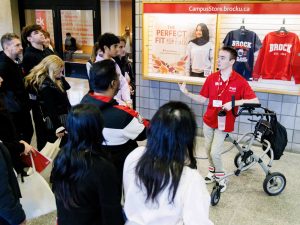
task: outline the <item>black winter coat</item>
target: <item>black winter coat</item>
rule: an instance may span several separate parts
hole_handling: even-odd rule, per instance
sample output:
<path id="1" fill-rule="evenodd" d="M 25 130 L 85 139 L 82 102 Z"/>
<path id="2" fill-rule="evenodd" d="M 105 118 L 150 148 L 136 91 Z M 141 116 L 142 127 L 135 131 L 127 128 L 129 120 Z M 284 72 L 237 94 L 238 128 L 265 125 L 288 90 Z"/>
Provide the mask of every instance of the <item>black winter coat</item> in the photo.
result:
<path id="1" fill-rule="evenodd" d="M 9 113 L 5 111 L 1 110 L 0 111 L 0 139 L 3 143 L 8 149 L 12 159 L 13 165 L 13 166 L 18 173 L 19 173 L 23 172 L 23 168 L 26 166 L 22 163 L 20 156 L 21 153 L 24 152 L 24 148 L 25 148 L 23 144 L 19 143 L 19 139 L 17 135 L 16 129 Z"/>
<path id="2" fill-rule="evenodd" d="M 1 89 L 5 92 L 12 91 L 17 101 L 20 105 L 23 111 L 24 110 L 29 110 L 29 98 L 28 93 L 25 89 L 24 83 L 23 80 L 23 74 L 22 69 L 20 65 L 16 63 L 11 59 L 2 51 L 1 53 L 0 51 L 0 75 L 3 79 L 3 83 Z"/>
<path id="3" fill-rule="evenodd" d="M 60 177 L 53 174 L 54 169 L 51 175 L 51 179 L 53 183 L 53 189 L 56 197 L 58 225 L 124 225 L 124 219 L 122 214 L 121 199 L 121 192 L 119 186 L 115 169 L 113 165 L 99 155 L 94 153 L 85 153 L 91 155 L 86 157 L 91 157 L 92 162 L 90 166 L 87 174 L 78 181 L 73 183 L 72 186 L 76 189 L 77 195 L 76 203 L 79 207 L 66 207 L 60 198 L 58 198 L 56 187 L 57 181 Z M 57 156 L 56 160 L 59 160 L 60 155 Z M 56 161 L 53 166 L 57 165 Z"/>
<path id="4" fill-rule="evenodd" d="M 59 118 L 60 115 L 67 114 L 71 106 L 69 101 L 68 99 L 67 92 L 62 92 L 50 78 L 46 78 L 43 82 L 38 92 L 38 97 L 41 105 L 43 116 L 45 117 L 49 116 L 53 124 L 54 130 L 65 125 L 61 123 L 61 122 Z M 66 91 L 71 88 L 70 87 L 69 83 L 66 81 L 64 77 L 61 78 L 61 80 L 63 85 L 63 89 Z"/>
<path id="5" fill-rule="evenodd" d="M 24 53 L 23 62 L 22 64 L 24 69 L 25 74 L 28 75 L 33 67 L 37 65 L 46 57 L 54 54 L 54 52 L 48 48 L 41 50 L 35 48 L 31 46 L 26 48 Z"/>
<path id="6" fill-rule="evenodd" d="M 19 199 L 21 195 L 17 180 L 15 174 L 14 174 L 10 156 L 8 151 L 1 141 L 0 143 L 0 175 L 1 173 L 0 180 L 0 217 L 6 220 L 10 224 L 14 225 L 19 224 L 25 220 L 25 214 L 20 203 Z"/>

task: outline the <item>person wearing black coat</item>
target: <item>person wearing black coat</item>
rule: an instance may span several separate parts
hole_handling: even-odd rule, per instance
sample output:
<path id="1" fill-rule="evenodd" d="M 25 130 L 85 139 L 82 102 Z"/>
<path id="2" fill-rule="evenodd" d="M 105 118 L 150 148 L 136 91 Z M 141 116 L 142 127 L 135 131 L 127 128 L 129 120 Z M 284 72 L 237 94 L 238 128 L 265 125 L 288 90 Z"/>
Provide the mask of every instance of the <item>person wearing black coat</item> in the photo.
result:
<path id="1" fill-rule="evenodd" d="M 75 51 L 77 50 L 76 39 L 73 37 L 72 37 L 71 33 L 67 32 L 69 33 L 66 33 L 65 46 L 65 50 L 68 51 Z"/>
<path id="2" fill-rule="evenodd" d="M 26 148 L 34 148 L 31 146 L 26 142 L 22 141 L 17 138 L 17 136 L 14 125 L 10 117 L 9 113 L 8 113 L 4 111 L 0 110 L 0 125 L 1 123 L 0 130 L 0 139 L 5 145 L 9 150 L 12 159 L 13 165 L 17 173 L 24 173 L 23 170 L 25 166 L 22 162 L 20 156 L 24 152 Z"/>
<path id="3" fill-rule="evenodd" d="M 1 87 L 3 80 L 1 76 L 0 77 L 0 144 L 0 224 L 3 225 L 17 224 L 26 225 L 25 214 L 20 203 L 19 199 L 21 195 L 17 180 L 13 168 L 19 173 L 24 174 L 23 169 L 23 165 L 21 161 L 20 154 L 22 153 L 26 154 L 34 149 L 29 144 L 24 141 L 19 141 L 16 134 L 14 124 L 11 119 L 11 117 L 4 107 L 4 95 L 1 91 Z"/>
<path id="4" fill-rule="evenodd" d="M 34 25 L 29 25 L 23 28 L 22 31 L 22 35 L 23 43 L 24 41 L 26 47 L 24 53 L 23 61 L 22 63 L 25 75 L 28 75 L 33 67 L 40 63 L 42 59 L 50 55 L 54 55 L 54 52 L 48 48 L 44 48 L 45 37 L 41 26 L 36 24 L 32 24 Z"/>
<path id="5" fill-rule="evenodd" d="M 6 96 L 5 101 L 5 106 L 7 110 L 11 115 L 19 137 L 21 139 L 29 143 L 30 144 L 33 133 L 33 129 L 30 112 L 29 100 L 28 93 L 25 89 L 23 79 L 23 74 L 19 62 L 22 57 L 22 48 L 21 43 L 19 38 L 16 34 L 10 33 L 6 33 L 1 37 L 1 41 L 2 47 L 4 51 L 0 52 L 0 75 L 3 79 L 2 89 Z"/>
<path id="6" fill-rule="evenodd" d="M 25 49 L 23 63 L 22 63 L 24 70 L 25 75 L 28 75 L 33 67 L 40 63 L 42 60 L 44 58 L 50 55 L 53 55 L 54 53 L 53 51 L 48 48 L 46 48 L 42 50 L 30 46 Z"/>
<path id="7" fill-rule="evenodd" d="M 14 123 L 10 114 L 5 107 L 4 102 L 4 98 L 5 94 L 3 92 L 2 88 L 1 88 L 3 81 L 2 77 L 0 75 L 0 125 L 1 123 L 0 130 L 0 139 L 3 143 L 8 149 L 12 159 L 13 165 L 17 173 L 20 174 L 18 173 L 24 174 L 23 170 L 25 166 L 22 162 L 20 156 L 22 154 L 28 154 L 28 152 L 33 151 L 33 147 L 26 142 L 26 141 L 19 139 L 19 137 L 17 134 L 16 129 Z"/>
<path id="8" fill-rule="evenodd" d="M 36 66 L 32 69 L 30 74 L 25 78 L 25 86 L 30 89 L 35 91 L 37 96 L 37 103 L 44 122 L 45 122 L 44 126 L 46 127 L 46 134 L 44 138 L 46 141 L 53 142 L 55 141 L 57 137 L 61 137 L 65 134 L 59 132 L 64 130 L 65 124 L 66 116 L 71 106 L 66 92 L 70 87 L 70 86 L 63 76 L 62 73 L 64 69 L 64 63 L 58 56 L 54 55 L 50 55 L 45 58 Z"/>
<path id="9" fill-rule="evenodd" d="M 7 149 L 0 140 L 0 175 L 1 173 L 0 180 L 0 224 L 3 225 L 18 225 L 16 224 L 25 225 L 26 223 L 26 218 L 25 213 L 20 202 L 21 194 L 16 177 L 15 173 L 14 173 L 10 155 Z"/>
<path id="10" fill-rule="evenodd" d="M 39 90 L 39 95 L 40 103 L 43 115 L 46 119 L 48 117 L 52 124 L 52 128 L 48 127 L 48 141 L 53 142 L 57 138 L 55 135 L 57 129 L 65 126 L 66 117 L 71 106 L 67 95 L 66 91 L 70 89 L 70 86 L 63 76 L 60 78 L 62 85 L 64 91 L 60 90 L 52 80 L 48 76 L 43 82 Z"/>
<path id="11" fill-rule="evenodd" d="M 53 184 L 52 188 L 55 195 L 57 208 L 57 221 L 58 225 L 124 225 L 124 220 L 121 204 L 121 190 L 115 167 L 110 162 L 105 159 L 107 156 L 101 145 L 104 140 L 103 133 L 104 122 L 100 110 L 92 104 L 80 104 L 73 107 L 69 113 L 67 122 L 68 140 L 55 159 L 53 168 L 51 174 L 50 182 Z"/>
<path id="12" fill-rule="evenodd" d="M 27 76 L 33 68 L 37 65 L 46 57 L 55 53 L 48 48 L 44 48 L 45 37 L 41 26 L 36 24 L 32 24 L 27 26 L 22 29 L 22 38 L 23 42 L 26 47 L 24 53 L 23 61 L 22 64 L 25 76 Z M 44 147 L 47 141 L 46 137 L 47 133 L 40 110 L 39 105 L 36 98 L 37 98 L 36 94 L 33 90 L 27 89 L 30 93 L 30 102 L 32 109 L 33 120 L 34 122 L 36 134 L 37 147 L 40 151 Z"/>

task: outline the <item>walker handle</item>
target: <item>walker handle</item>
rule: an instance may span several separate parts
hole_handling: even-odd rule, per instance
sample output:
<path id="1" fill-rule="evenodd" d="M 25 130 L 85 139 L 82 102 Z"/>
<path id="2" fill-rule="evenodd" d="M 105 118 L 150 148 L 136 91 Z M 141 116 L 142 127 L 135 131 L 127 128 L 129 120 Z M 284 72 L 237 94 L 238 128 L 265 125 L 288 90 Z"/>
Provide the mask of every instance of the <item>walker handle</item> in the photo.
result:
<path id="1" fill-rule="evenodd" d="M 262 108 L 260 103 L 245 103 L 239 107 L 241 107 L 241 108 L 237 114 L 236 114 L 234 110 L 235 104 L 235 97 L 233 94 L 231 97 L 232 109 L 231 107 L 232 114 L 236 117 L 242 114 L 243 111 L 249 111 L 247 112 L 251 115 L 254 115 L 252 111 L 256 110 L 254 109 L 257 108 Z"/>
<path id="2" fill-rule="evenodd" d="M 232 114 L 236 117 L 239 115 L 237 114 L 236 114 L 234 110 L 235 106 L 235 95 L 232 95 L 231 98 L 231 103 L 232 109 L 231 107 Z"/>

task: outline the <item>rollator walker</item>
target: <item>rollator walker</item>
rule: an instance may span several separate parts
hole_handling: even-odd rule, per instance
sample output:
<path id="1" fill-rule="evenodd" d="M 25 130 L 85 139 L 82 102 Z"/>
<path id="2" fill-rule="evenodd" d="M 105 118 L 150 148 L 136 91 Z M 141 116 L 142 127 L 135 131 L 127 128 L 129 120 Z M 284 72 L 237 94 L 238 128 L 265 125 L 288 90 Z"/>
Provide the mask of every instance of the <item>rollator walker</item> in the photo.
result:
<path id="1" fill-rule="evenodd" d="M 252 122 L 256 122 L 256 124 L 254 132 L 250 132 L 243 135 L 237 140 L 233 139 L 228 133 L 224 139 L 232 143 L 229 147 L 224 150 L 223 154 L 229 151 L 235 147 L 238 151 L 238 152 L 234 159 L 234 163 L 237 169 L 232 172 L 227 174 L 221 179 L 216 182 L 211 193 L 211 205 L 213 206 L 217 205 L 220 199 L 221 195 L 220 191 L 222 187 L 219 182 L 224 179 L 228 179 L 228 177 L 233 175 L 238 176 L 243 172 L 247 170 L 252 167 L 258 163 L 266 175 L 263 184 L 263 189 L 268 195 L 273 196 L 279 195 L 285 188 L 286 184 L 286 179 L 284 175 L 278 172 L 271 172 L 270 170 L 274 157 L 273 148 L 272 150 L 271 143 L 264 137 L 267 135 L 271 135 L 274 133 L 267 133 L 272 131 L 270 125 L 269 120 L 272 116 L 276 116 L 276 113 L 268 109 L 261 106 L 261 104 L 243 104 L 236 115 L 234 111 L 235 102 L 233 97 L 232 102 L 232 113 L 236 116 L 246 115 L 247 116 L 252 116 L 252 119 L 248 118 L 248 120 Z M 254 144 L 262 147 L 263 151 L 260 155 L 256 155 L 251 149 Z M 265 155 L 269 155 L 269 161 L 267 165 L 262 160 Z"/>

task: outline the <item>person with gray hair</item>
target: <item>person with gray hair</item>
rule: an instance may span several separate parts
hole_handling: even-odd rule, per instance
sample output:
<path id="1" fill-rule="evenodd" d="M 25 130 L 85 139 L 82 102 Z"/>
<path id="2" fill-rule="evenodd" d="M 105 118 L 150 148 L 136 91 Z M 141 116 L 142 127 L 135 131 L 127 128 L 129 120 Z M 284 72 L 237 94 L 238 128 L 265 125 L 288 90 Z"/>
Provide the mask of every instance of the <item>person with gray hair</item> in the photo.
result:
<path id="1" fill-rule="evenodd" d="M 30 144 L 33 133 L 33 128 L 32 124 L 31 119 L 28 94 L 24 86 L 22 69 L 20 63 L 23 55 L 22 54 L 23 49 L 19 38 L 16 34 L 12 33 L 5 33 L 1 38 L 1 45 L 3 49 L 0 53 L 0 74 L 3 79 L 2 89 L 6 96 L 5 101 L 5 107 L 12 117 L 18 135 L 20 139 Z"/>

